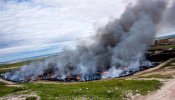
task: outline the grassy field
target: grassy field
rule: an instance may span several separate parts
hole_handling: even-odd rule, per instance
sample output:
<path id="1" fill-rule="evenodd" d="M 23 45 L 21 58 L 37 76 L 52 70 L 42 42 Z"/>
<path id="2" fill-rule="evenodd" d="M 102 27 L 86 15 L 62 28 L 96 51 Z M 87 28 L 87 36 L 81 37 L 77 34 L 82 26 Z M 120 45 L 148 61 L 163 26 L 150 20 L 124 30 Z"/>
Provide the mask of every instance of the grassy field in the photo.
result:
<path id="1" fill-rule="evenodd" d="M 36 100 L 38 98 L 34 97 L 27 97 L 26 100 Z"/>
<path id="2" fill-rule="evenodd" d="M 170 48 L 175 49 L 175 45 L 163 45 L 161 46 L 154 46 L 150 47 L 149 51 L 150 50 L 155 50 L 159 49 L 166 50 Z"/>
<path id="3" fill-rule="evenodd" d="M 169 48 L 175 49 L 175 45 L 173 46 L 166 46 Z"/>
<path id="4" fill-rule="evenodd" d="M 25 62 L 21 62 L 9 64 L 2 64 L 0 65 L 0 69 L 9 68 L 13 68 L 20 67 L 24 65 L 30 64 L 32 62 L 26 61 Z"/>
<path id="5" fill-rule="evenodd" d="M 140 94 L 144 95 L 148 93 L 150 91 L 154 91 L 160 88 L 161 84 L 159 81 L 153 80 L 131 80 L 113 79 L 109 79 L 107 80 L 103 80 L 87 82 L 77 83 L 68 83 L 52 84 L 26 83 L 22 84 L 25 86 L 22 88 L 16 88 L 8 87 L 3 84 L 0 84 L 0 88 L 1 88 L 0 92 L 0 96 L 3 96 L 7 94 L 13 93 L 19 91 L 26 90 L 31 91 L 35 91 L 42 99 L 43 100 L 59 100 L 57 99 L 64 100 L 69 100 L 78 99 L 82 100 L 83 98 L 97 100 L 105 100 L 110 99 L 121 100 L 121 99 L 126 97 L 126 93 L 129 92 L 130 92 L 133 94 Z"/>
<path id="6" fill-rule="evenodd" d="M 22 66 L 27 65 L 33 62 L 43 61 L 47 58 L 37 58 L 27 61 L 23 61 L 15 63 L 7 64 L 0 64 L 0 70 L 6 68 L 17 68 Z"/>
<path id="7" fill-rule="evenodd" d="M 160 86 L 161 85 L 159 81 L 147 81 L 141 80 L 143 81 L 135 80 L 124 80 L 112 79 L 110 80 L 105 80 L 99 81 L 87 82 L 75 84 L 62 84 L 54 85 L 36 84 L 27 84 L 27 87 L 32 89 L 33 91 L 37 91 L 40 96 L 41 96 L 43 100 L 54 99 L 59 98 L 68 99 L 73 98 L 71 99 L 77 98 L 78 100 L 78 98 L 82 99 L 84 96 L 84 98 L 93 99 L 100 99 L 105 100 L 109 98 L 110 99 L 116 99 L 118 100 L 124 98 L 127 91 L 131 91 L 134 94 L 139 93 L 143 95 L 147 94 L 149 92 L 147 91 L 152 91 L 157 90 Z"/>
<path id="8" fill-rule="evenodd" d="M 171 68 L 175 68 L 175 57 L 172 61 L 165 65 L 165 67 Z"/>
<path id="9" fill-rule="evenodd" d="M 15 92 L 23 90 L 23 88 L 15 87 L 9 87 L 4 85 L 6 84 L 0 83 L 0 97 L 8 94 L 15 93 Z"/>
<path id="10" fill-rule="evenodd" d="M 151 75 L 140 76 L 139 78 L 156 78 L 167 79 L 174 78 L 172 76 L 168 75 L 155 74 L 151 74 Z"/>
<path id="11" fill-rule="evenodd" d="M 26 61 L 25 62 L 21 62 L 9 64 L 1 64 L 0 67 L 0 74 L 12 69 L 15 69 L 20 67 L 31 63 L 32 62 Z"/>

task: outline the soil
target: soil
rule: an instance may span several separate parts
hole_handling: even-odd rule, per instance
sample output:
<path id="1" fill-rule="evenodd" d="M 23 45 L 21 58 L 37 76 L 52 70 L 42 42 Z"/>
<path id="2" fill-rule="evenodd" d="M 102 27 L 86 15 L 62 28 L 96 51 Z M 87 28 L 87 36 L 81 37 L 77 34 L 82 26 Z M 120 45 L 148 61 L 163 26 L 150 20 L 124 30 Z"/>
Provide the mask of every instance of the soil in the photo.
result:
<path id="1" fill-rule="evenodd" d="M 37 94 L 33 92 L 34 93 L 26 94 L 14 94 L 16 93 L 8 95 L 4 97 L 0 98 L 0 100 L 26 100 L 26 98 L 31 97 L 36 97 L 36 100 L 41 100 L 39 96 L 35 95 Z"/>
<path id="2" fill-rule="evenodd" d="M 173 79 L 172 79 L 166 82 L 162 88 L 161 86 L 161 89 L 153 93 L 148 94 L 147 96 L 141 96 L 134 99 L 137 100 L 175 100 L 175 78 Z"/>
<path id="3" fill-rule="evenodd" d="M 0 82 L 8 85 L 15 85 L 15 83 L 10 81 L 5 80 L 1 78 L 0 77 Z"/>
<path id="4" fill-rule="evenodd" d="M 152 70 L 145 73 L 144 71 L 144 75 L 157 74 L 165 75 L 169 75 L 173 77 L 174 78 L 166 79 L 155 79 L 161 81 L 162 83 L 163 81 L 163 86 L 158 90 L 154 92 L 147 94 L 149 95 L 143 96 L 139 96 L 131 100 L 175 100 L 175 68 L 171 67 L 173 66 L 170 66 L 166 67 L 160 67 L 160 69 Z M 135 78 L 139 76 L 140 74 L 138 76 L 138 74 L 134 76 L 133 77 Z M 147 78 L 147 79 L 151 79 L 152 78 Z M 142 72 L 141 75 L 143 75 Z M 154 79 L 156 78 L 153 78 Z"/>

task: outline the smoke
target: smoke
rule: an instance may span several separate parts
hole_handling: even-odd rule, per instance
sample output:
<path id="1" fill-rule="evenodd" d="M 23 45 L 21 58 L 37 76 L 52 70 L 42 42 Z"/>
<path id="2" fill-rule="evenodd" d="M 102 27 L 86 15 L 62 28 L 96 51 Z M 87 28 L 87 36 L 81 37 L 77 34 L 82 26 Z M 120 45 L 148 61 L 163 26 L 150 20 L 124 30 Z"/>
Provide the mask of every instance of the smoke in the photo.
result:
<path id="1" fill-rule="evenodd" d="M 162 33 L 174 31 L 175 21 L 175 12 L 174 14 L 175 6 L 175 1 L 173 0 L 168 0 L 167 3 L 167 7 L 163 13 L 163 15 L 161 21 L 157 27 L 158 27 L 158 32 Z"/>
<path id="2" fill-rule="evenodd" d="M 175 24 L 175 12 L 174 14 L 175 8 L 175 1 L 172 1 L 170 4 L 163 17 L 163 21 L 162 21 L 164 26 L 165 25 L 168 27 L 174 28 Z"/>
<path id="3" fill-rule="evenodd" d="M 116 77 L 127 75 L 131 73 L 139 70 L 141 65 L 151 66 L 150 64 L 145 58 L 145 52 L 152 43 L 154 39 L 155 35 L 158 30 L 166 11 L 166 16 L 168 20 L 163 20 L 167 22 L 168 24 L 170 19 L 174 19 L 173 6 L 171 10 L 167 8 L 168 1 L 163 0 L 138 0 L 138 2 L 134 5 L 131 4 L 126 7 L 126 9 L 119 19 L 115 19 L 102 28 L 98 29 L 96 34 L 89 38 L 91 42 L 84 41 L 83 40 L 81 44 L 77 45 L 76 50 L 71 52 L 69 51 L 65 51 L 65 55 L 53 57 L 45 61 L 41 62 L 34 63 L 23 67 L 19 70 L 12 73 L 6 73 L 2 76 L 10 80 L 23 81 L 30 76 L 34 81 L 40 75 L 47 73 L 52 73 L 54 78 L 60 79 L 64 79 L 68 76 L 81 75 L 81 80 L 85 80 L 91 78 L 91 79 L 97 75 L 97 71 L 102 73 L 101 78 Z"/>

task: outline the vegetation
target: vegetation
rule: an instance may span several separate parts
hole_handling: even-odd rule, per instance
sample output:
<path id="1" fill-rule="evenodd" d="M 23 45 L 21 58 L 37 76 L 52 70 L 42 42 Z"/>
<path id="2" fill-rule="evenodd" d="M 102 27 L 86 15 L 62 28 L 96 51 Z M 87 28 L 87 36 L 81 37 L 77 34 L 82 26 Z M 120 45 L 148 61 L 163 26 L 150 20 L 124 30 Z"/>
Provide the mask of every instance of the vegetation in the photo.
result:
<path id="1" fill-rule="evenodd" d="M 17 68 L 22 66 L 27 65 L 33 62 L 43 61 L 47 59 L 49 57 L 44 57 L 40 58 L 35 58 L 30 60 L 18 62 L 14 63 L 10 63 L 0 64 L 0 70 L 4 68 Z"/>
<path id="2" fill-rule="evenodd" d="M 175 49 L 175 45 L 171 45 L 173 46 L 166 46 L 169 48 Z"/>
<path id="3" fill-rule="evenodd" d="M 9 87 L 4 85 L 6 84 L 0 83 L 0 97 L 6 95 L 6 94 L 10 94 L 15 92 L 23 90 L 23 88 L 19 87 Z"/>
<path id="4" fill-rule="evenodd" d="M 25 62 L 21 62 L 9 64 L 0 64 L 0 74 L 10 70 L 15 69 L 20 67 L 31 63 L 32 62 L 26 61 Z"/>
<path id="5" fill-rule="evenodd" d="M 144 95 L 148 93 L 148 91 L 154 91 L 158 89 L 161 85 L 162 84 L 158 81 L 154 80 L 126 80 L 116 79 L 113 79 L 109 80 L 104 80 L 88 82 L 77 83 L 63 84 L 45 84 L 27 83 L 25 84 L 26 88 L 26 89 L 30 89 L 32 91 L 36 91 L 36 94 L 37 92 L 40 97 L 41 95 L 42 100 L 63 99 L 63 100 L 72 99 L 84 99 L 82 98 L 91 99 L 101 99 L 99 100 L 114 99 L 119 100 L 124 97 L 125 97 L 125 93 L 128 91 L 130 91 L 134 94 L 138 93 Z"/>
<path id="6" fill-rule="evenodd" d="M 8 87 L 1 83 L 0 86 L 0 96 L 4 96 L 4 95 L 13 93 L 19 91 L 26 90 L 31 91 L 35 91 L 40 97 L 41 95 L 42 100 L 52 100 L 59 99 L 63 100 L 78 99 L 84 99 L 82 98 L 91 99 L 100 99 L 98 100 L 114 99 L 119 100 L 125 97 L 127 91 L 131 91 L 134 94 L 139 94 L 137 93 L 144 95 L 148 93 L 150 91 L 154 91 L 160 88 L 161 84 L 159 81 L 153 80 L 127 80 L 115 79 L 112 79 L 108 80 L 104 80 L 87 82 L 77 83 L 70 83 L 50 84 L 26 83 L 22 84 L 25 86 L 23 88 L 19 87 Z M 29 100 L 35 100 L 35 97 L 30 97 L 26 99 Z"/>
<path id="7" fill-rule="evenodd" d="M 175 49 L 175 45 L 163 45 L 161 46 L 154 46 L 150 47 L 149 51 L 150 50 L 155 50 L 159 49 L 166 50 L 170 48 Z"/>
<path id="8" fill-rule="evenodd" d="M 175 57 L 172 61 L 165 65 L 165 67 L 171 68 L 175 68 Z"/>
<path id="9" fill-rule="evenodd" d="M 167 79 L 174 78 L 172 76 L 168 75 L 156 74 L 152 74 L 150 75 L 141 76 L 138 78 L 158 78 Z"/>
<path id="10" fill-rule="evenodd" d="M 27 97 L 26 100 L 36 100 L 38 98 L 36 97 Z"/>
<path id="11" fill-rule="evenodd" d="M 0 69 L 9 68 L 16 68 L 20 67 L 24 65 L 30 64 L 30 62 L 28 61 L 24 61 L 26 62 L 21 62 L 9 64 L 2 64 L 0 65 Z"/>

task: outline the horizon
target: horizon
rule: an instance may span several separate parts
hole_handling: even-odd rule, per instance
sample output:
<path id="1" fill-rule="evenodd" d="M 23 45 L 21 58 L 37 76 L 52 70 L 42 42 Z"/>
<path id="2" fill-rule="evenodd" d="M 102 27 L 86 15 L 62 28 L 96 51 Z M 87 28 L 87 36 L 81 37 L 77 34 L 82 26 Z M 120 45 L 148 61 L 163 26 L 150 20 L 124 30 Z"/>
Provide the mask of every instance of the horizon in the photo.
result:
<path id="1" fill-rule="evenodd" d="M 78 41 L 80 39 L 89 37 L 96 33 L 97 29 L 103 26 L 112 20 L 119 18 L 125 9 L 126 6 L 130 3 L 134 3 L 135 0 L 131 1 L 123 0 L 114 0 L 109 2 L 108 0 L 96 0 L 98 1 L 90 0 L 79 1 L 73 0 L 70 4 L 70 0 L 58 0 L 60 1 L 54 0 L 51 1 L 47 0 L 2 0 L 0 3 L 0 14 L 3 16 L 0 16 L 0 57 L 1 55 L 0 62 L 31 57 L 50 54 L 57 53 L 61 52 L 64 46 L 68 44 L 68 48 L 73 47 L 71 42 Z M 164 29 L 156 36 L 164 36 L 174 34 L 174 29 Z"/>
<path id="2" fill-rule="evenodd" d="M 12 57 L 7 54 L 3 59 L 1 57 L 0 59 L 0 63 L 4 63 L 13 61 L 25 59 L 32 58 L 40 57 L 54 54 L 58 54 L 64 52 L 63 50 L 66 45 L 69 49 L 72 48 L 72 50 L 75 48 L 76 44 L 78 41 L 77 42 L 75 41 L 70 41 L 72 42 L 59 43 L 57 44 L 47 45 L 46 48 L 42 48 L 38 50 L 34 51 L 27 52 L 23 53 L 22 51 L 22 53 L 15 56 L 12 56 Z M 162 36 L 158 36 L 155 38 L 161 38 L 173 35 L 175 35 L 175 34 L 167 34 Z M 58 44 L 60 44 L 64 45 L 60 47 L 60 45 L 58 47 Z M 43 51 L 42 53 L 40 52 Z M 11 53 L 10 55 L 12 55 Z M 28 55 L 25 55 L 26 54 Z"/>

